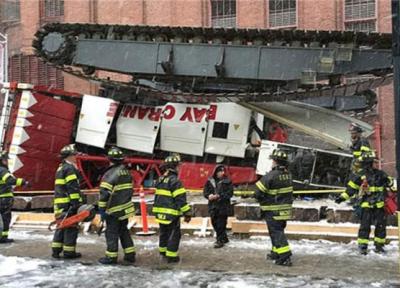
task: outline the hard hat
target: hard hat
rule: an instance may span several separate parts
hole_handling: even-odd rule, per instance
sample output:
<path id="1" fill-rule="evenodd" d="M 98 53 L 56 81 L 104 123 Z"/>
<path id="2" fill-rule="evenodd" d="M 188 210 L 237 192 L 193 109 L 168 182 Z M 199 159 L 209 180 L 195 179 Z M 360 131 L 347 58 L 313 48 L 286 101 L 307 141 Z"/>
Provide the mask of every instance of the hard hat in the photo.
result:
<path id="1" fill-rule="evenodd" d="M 282 150 L 278 149 L 274 149 L 271 155 L 270 154 L 270 159 L 277 161 L 287 162 L 288 160 L 288 156 L 286 152 Z"/>
<path id="2" fill-rule="evenodd" d="M 69 156 L 78 154 L 78 151 L 76 149 L 75 144 L 70 144 L 65 146 L 61 149 L 59 154 L 61 158 L 65 158 Z"/>
<path id="3" fill-rule="evenodd" d="M 108 150 L 107 157 L 108 157 L 110 161 L 122 161 L 124 158 L 124 154 L 120 148 L 116 147 L 113 147 Z"/>
<path id="4" fill-rule="evenodd" d="M 361 133 L 365 131 L 362 128 L 362 127 L 355 123 L 351 123 L 349 129 L 350 132 Z"/>

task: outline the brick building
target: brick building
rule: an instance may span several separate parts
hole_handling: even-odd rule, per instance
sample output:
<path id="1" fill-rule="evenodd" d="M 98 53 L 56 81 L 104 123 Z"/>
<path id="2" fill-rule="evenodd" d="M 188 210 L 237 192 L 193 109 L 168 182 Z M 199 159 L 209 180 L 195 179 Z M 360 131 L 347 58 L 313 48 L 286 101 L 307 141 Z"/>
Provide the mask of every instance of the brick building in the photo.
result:
<path id="1" fill-rule="evenodd" d="M 69 75 L 65 75 L 33 56 L 31 44 L 35 31 L 44 23 L 54 21 L 93 23 L 144 24 L 149 25 L 182 26 L 213 26 L 284 29 L 327 30 L 351 30 L 385 32 L 391 32 L 391 0 L 224 0 L 0 0 L 1 6 L 1 32 L 9 34 L 10 79 L 37 84 L 53 85 L 67 90 L 93 94 L 97 92 L 97 85 Z M 395 137 L 394 132 L 393 87 L 389 85 L 378 90 L 379 99 L 377 120 L 382 124 L 383 167 L 392 174 L 394 173 L 394 151 Z"/>

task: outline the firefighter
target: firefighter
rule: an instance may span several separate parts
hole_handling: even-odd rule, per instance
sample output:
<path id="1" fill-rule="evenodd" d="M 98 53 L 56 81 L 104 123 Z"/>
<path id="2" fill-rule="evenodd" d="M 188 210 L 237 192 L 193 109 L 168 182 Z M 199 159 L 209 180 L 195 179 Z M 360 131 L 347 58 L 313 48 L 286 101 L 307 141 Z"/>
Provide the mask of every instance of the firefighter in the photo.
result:
<path id="1" fill-rule="evenodd" d="M 365 138 L 361 136 L 364 131 L 360 126 L 353 122 L 350 126 L 349 131 L 351 135 L 351 140 L 352 144 L 350 147 L 350 149 L 354 157 L 355 158 L 356 158 L 360 157 L 363 150 L 370 150 L 370 146 L 369 141 Z"/>
<path id="2" fill-rule="evenodd" d="M 272 244 L 272 251 L 267 255 L 267 259 L 273 260 L 276 265 L 292 266 L 291 257 L 292 254 L 284 231 L 288 220 L 291 218 L 293 197 L 292 177 L 288 171 L 288 158 L 287 153 L 279 149 L 275 149 L 270 157 L 273 161 L 273 169 L 260 179 L 256 184 L 255 197 L 260 204 L 262 215 L 266 221 L 267 226 Z"/>
<path id="3" fill-rule="evenodd" d="M 77 151 L 73 143 L 62 148 L 59 155 L 62 161 L 57 170 L 55 176 L 54 208 L 55 218 L 58 219 L 63 219 L 77 214 L 79 208 L 83 203 L 83 199 L 79 184 L 80 174 L 76 166 L 76 159 Z M 80 258 L 82 253 L 76 252 L 76 246 L 79 229 L 77 225 L 72 227 L 63 229 L 57 229 L 54 234 L 52 245 L 52 258 L 60 258 L 60 253 L 63 252 L 64 258 L 69 259 Z"/>
<path id="4" fill-rule="evenodd" d="M 13 186 L 17 186 L 28 185 L 28 181 L 21 178 L 16 178 L 9 172 L 8 167 L 8 153 L 5 151 L 1 151 L 0 154 L 0 210 L 0 220 L 3 224 L 0 230 L 0 243 L 9 243 L 13 242 L 13 239 L 8 238 L 11 219 L 11 211 L 13 204 L 14 199 L 13 190 Z"/>
<path id="5" fill-rule="evenodd" d="M 106 221 L 106 229 L 105 234 L 107 246 L 105 257 L 99 259 L 100 264 L 116 264 L 118 256 L 118 242 L 120 239 L 124 254 L 124 261 L 134 264 L 136 252 L 134 244 L 129 231 L 127 227 L 128 223 L 128 218 L 134 214 L 134 206 L 132 200 L 133 184 L 133 180 L 130 172 L 123 163 L 124 155 L 122 151 L 117 147 L 112 147 L 107 154 L 111 164 L 102 178 L 100 186 L 100 196 L 98 204 L 102 221 Z"/>
<path id="6" fill-rule="evenodd" d="M 167 156 L 166 158 L 161 168 L 162 168 L 164 172 L 157 183 L 156 188 L 153 210 L 152 210 L 160 226 L 159 247 L 159 251 L 161 255 L 166 257 L 168 263 L 180 262 L 179 261 L 178 251 L 181 237 L 180 224 L 181 215 L 184 215 L 184 221 L 189 223 L 191 219 L 190 210 L 191 210 L 186 200 L 186 191 L 181 182 L 177 177 L 178 171 L 178 167 L 180 163 L 180 157 L 177 155 Z"/>
<path id="7" fill-rule="evenodd" d="M 358 197 L 361 209 L 360 224 L 358 235 L 358 247 L 361 254 L 366 255 L 368 251 L 369 236 L 371 229 L 371 225 L 375 224 L 375 234 L 374 241 L 376 253 L 384 253 L 384 246 L 386 239 L 386 217 L 384 209 L 384 202 L 387 189 L 392 187 L 393 183 L 390 177 L 388 177 L 386 173 L 373 167 L 373 165 L 375 158 L 375 153 L 370 150 L 368 151 L 363 151 L 361 155 L 357 160 L 361 165 L 361 170 L 357 173 L 353 173 L 347 185 L 346 191 L 339 196 L 335 201 L 338 204 L 349 199 L 354 196 Z"/>
<path id="8" fill-rule="evenodd" d="M 208 200 L 208 211 L 211 218 L 211 222 L 214 229 L 217 235 L 215 245 L 214 243 L 214 248 L 220 248 L 230 241 L 227 236 L 226 231 L 227 220 L 230 208 L 230 200 L 233 195 L 233 185 L 230 179 L 226 176 L 225 172 L 226 168 L 222 165 L 217 165 L 214 170 L 213 175 L 207 181 L 204 187 L 203 193 L 204 197 Z"/>

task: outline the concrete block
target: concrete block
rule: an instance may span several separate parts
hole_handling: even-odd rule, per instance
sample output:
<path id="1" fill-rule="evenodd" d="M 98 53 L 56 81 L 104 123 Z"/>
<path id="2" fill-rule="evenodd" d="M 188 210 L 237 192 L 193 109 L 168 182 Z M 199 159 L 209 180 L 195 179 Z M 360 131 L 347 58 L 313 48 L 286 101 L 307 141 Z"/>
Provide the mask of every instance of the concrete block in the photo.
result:
<path id="1" fill-rule="evenodd" d="M 52 209 L 53 207 L 53 195 L 45 195 L 41 196 L 36 196 L 32 197 L 31 205 L 31 209 L 35 210 L 36 209 Z"/>
<path id="2" fill-rule="evenodd" d="M 28 210 L 30 209 L 32 197 L 28 197 L 16 196 L 14 198 L 13 208 L 11 209 L 16 210 L 22 211 L 24 210 Z"/>
<path id="3" fill-rule="evenodd" d="M 320 210 L 316 208 L 293 208 L 293 216 L 292 220 L 297 221 L 302 221 L 315 222 L 320 220 Z"/>

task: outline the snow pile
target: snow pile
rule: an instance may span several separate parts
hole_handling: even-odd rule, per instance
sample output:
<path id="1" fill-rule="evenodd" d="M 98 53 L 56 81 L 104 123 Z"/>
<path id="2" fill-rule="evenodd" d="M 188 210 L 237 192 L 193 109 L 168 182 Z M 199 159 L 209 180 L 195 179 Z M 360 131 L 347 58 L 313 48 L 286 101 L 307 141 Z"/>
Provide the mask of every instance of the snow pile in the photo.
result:
<path id="1" fill-rule="evenodd" d="M 7 257 L 0 255 L 0 277 L 8 276 L 16 274 L 34 270 L 39 268 L 41 264 L 42 265 L 46 263 L 46 261 L 40 260 L 36 260 L 26 259 L 18 257 Z"/>

